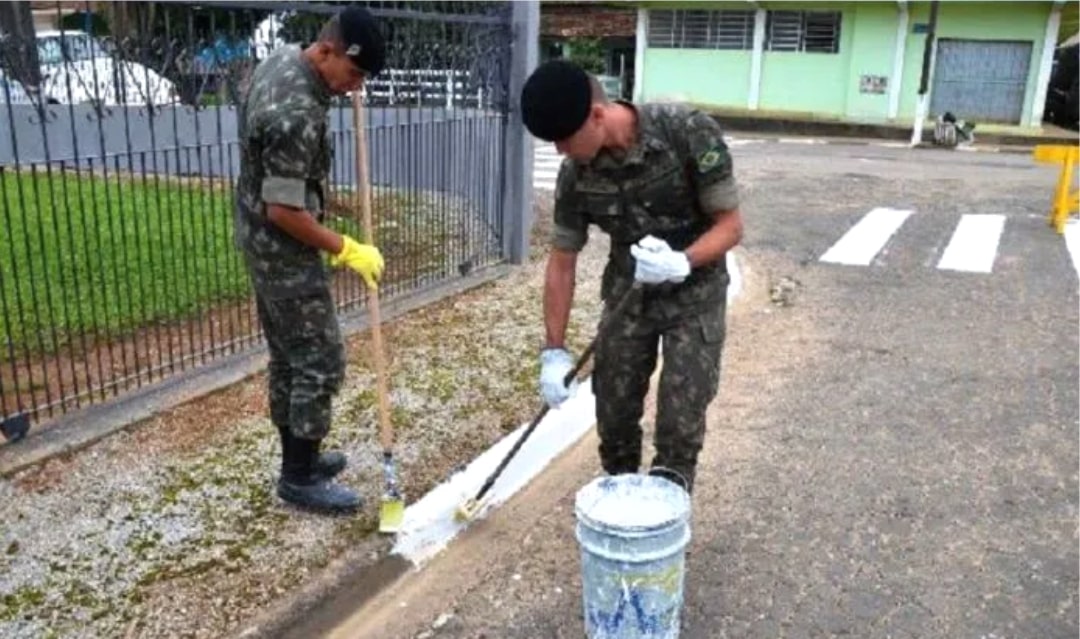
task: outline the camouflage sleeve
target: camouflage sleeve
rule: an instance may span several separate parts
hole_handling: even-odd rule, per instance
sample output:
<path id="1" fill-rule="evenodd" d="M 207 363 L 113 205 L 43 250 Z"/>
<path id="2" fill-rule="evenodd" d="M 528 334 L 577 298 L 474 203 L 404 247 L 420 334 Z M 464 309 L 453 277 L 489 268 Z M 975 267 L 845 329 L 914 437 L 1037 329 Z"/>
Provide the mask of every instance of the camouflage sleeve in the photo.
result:
<path id="1" fill-rule="evenodd" d="M 567 158 L 560 166 L 556 184 L 554 210 L 554 228 L 552 236 L 552 247 L 558 249 L 577 253 L 583 249 L 588 240 L 588 216 L 575 191 L 575 179 L 573 162 Z"/>
<path id="2" fill-rule="evenodd" d="M 262 158 L 265 174 L 261 189 L 261 197 L 264 202 L 278 204 L 300 209 L 305 209 L 306 178 L 311 174 L 311 164 L 319 148 L 319 141 L 313 124 L 299 113 L 277 118 L 262 127 Z"/>
<path id="3" fill-rule="evenodd" d="M 696 109 L 689 112 L 684 128 L 690 164 L 694 170 L 693 175 L 697 187 L 699 201 L 703 211 L 711 213 L 736 209 L 739 203 L 737 185 L 734 177 L 732 161 L 719 124 L 709 115 Z"/>

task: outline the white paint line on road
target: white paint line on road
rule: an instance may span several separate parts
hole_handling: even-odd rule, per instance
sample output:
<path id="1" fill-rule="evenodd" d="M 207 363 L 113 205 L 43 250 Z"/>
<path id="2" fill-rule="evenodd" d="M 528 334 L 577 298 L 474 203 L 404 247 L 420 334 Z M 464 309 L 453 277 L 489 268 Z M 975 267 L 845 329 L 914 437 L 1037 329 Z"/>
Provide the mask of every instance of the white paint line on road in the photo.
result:
<path id="1" fill-rule="evenodd" d="M 455 521 L 454 514 L 459 505 L 472 498 L 528 426 L 524 424 L 482 453 L 462 470 L 437 486 L 417 501 L 406 507 L 403 524 L 391 552 L 406 559 L 418 568 L 442 551 L 466 526 Z M 487 504 L 475 517 L 480 519 L 512 497 L 550 464 L 553 459 L 582 438 L 595 425 L 595 398 L 591 389 L 591 379 L 585 379 L 574 393 L 559 409 L 549 411 L 489 491 Z M 731 279 L 728 289 L 729 308 L 741 292 L 743 278 L 739 263 L 734 254 L 728 253 L 727 263 Z"/>
<path id="2" fill-rule="evenodd" d="M 814 138 L 778 138 L 777 142 L 784 144 L 793 144 L 816 145 L 824 144 L 825 140 Z"/>
<path id="3" fill-rule="evenodd" d="M 1067 248 L 1075 270 L 1080 277 L 1080 220 L 1072 219 L 1066 225 L 1064 233 Z"/>
<path id="4" fill-rule="evenodd" d="M 875 208 L 868 213 L 821 256 L 820 261 L 848 265 L 869 265 L 874 258 L 884 247 L 892 236 L 913 212 L 909 210 L 899 210 L 888 208 Z"/>
<path id="5" fill-rule="evenodd" d="M 729 252 L 725 254 L 726 264 L 730 279 L 727 291 L 727 301 L 729 305 L 735 300 L 742 291 L 743 281 L 742 273 L 735 253 Z"/>
<path id="6" fill-rule="evenodd" d="M 993 215 L 963 215 L 956 228 L 938 263 L 937 268 L 943 270 L 983 273 L 992 272 L 1005 222 L 1005 215 L 991 214 Z"/>

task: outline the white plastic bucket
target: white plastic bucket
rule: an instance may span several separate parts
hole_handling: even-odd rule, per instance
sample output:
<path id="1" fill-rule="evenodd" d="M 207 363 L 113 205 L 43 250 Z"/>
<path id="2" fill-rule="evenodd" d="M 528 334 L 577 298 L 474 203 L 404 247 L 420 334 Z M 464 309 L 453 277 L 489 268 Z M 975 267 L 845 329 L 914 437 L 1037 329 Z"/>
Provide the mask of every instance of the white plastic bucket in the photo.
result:
<path id="1" fill-rule="evenodd" d="M 580 548 L 584 615 L 586 634 L 589 639 L 675 639 L 679 636 L 683 595 L 685 548 L 690 539 L 690 497 L 680 485 L 660 477 L 637 474 L 599 477 L 577 491 L 575 507 L 577 520 L 576 533 Z"/>

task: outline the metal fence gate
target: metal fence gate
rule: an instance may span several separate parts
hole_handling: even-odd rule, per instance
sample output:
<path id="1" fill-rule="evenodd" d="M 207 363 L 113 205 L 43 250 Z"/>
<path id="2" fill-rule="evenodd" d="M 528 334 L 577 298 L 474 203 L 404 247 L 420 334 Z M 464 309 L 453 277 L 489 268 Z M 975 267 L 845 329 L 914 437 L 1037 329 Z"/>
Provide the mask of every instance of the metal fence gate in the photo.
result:
<path id="1" fill-rule="evenodd" d="M 937 45 L 930 109 L 932 116 L 942 115 L 947 111 L 969 121 L 997 122 L 1019 124 L 1021 120 L 1033 46 L 1032 42 L 1014 41 L 986 41 L 942 39 Z"/>
<path id="2" fill-rule="evenodd" d="M 254 66 L 274 47 L 311 42 L 328 15 L 340 8 L 330 3 L 272 2 L 89 3 L 74 15 L 57 9 L 56 31 L 7 28 L 0 38 L 0 404 L 4 434 L 15 439 L 28 426 L 262 344 L 247 278 L 232 240 L 232 186 L 238 173 L 236 106 Z M 389 298 L 438 286 L 506 259 L 505 235 L 512 224 L 504 203 L 509 171 L 505 168 L 513 10 L 510 2 L 368 2 L 385 27 L 389 47 L 386 71 L 365 88 L 368 148 L 378 240 L 388 262 L 382 293 Z M 358 234 L 351 199 L 356 177 L 350 100 L 345 96 L 331 107 L 333 225 Z M 365 296 L 358 278 L 338 274 L 334 295 L 342 312 L 360 309 Z"/>

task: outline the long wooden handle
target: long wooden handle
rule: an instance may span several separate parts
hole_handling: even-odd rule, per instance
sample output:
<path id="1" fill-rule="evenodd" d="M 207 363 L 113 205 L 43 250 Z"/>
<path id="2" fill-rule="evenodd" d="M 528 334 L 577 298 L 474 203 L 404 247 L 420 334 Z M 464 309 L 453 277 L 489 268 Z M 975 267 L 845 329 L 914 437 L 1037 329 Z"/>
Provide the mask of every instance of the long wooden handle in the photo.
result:
<path id="1" fill-rule="evenodd" d="M 386 453 L 393 447 L 393 429 L 390 417 L 387 377 L 387 370 L 382 339 L 378 289 L 368 288 L 368 304 L 377 376 L 376 384 L 381 445 Z M 359 196 L 364 230 L 368 243 L 375 244 L 371 207 L 371 193 L 368 170 L 367 149 L 363 107 L 360 91 L 354 91 L 352 96 L 353 106 L 353 119 L 356 141 L 357 177 L 357 192 Z"/>

